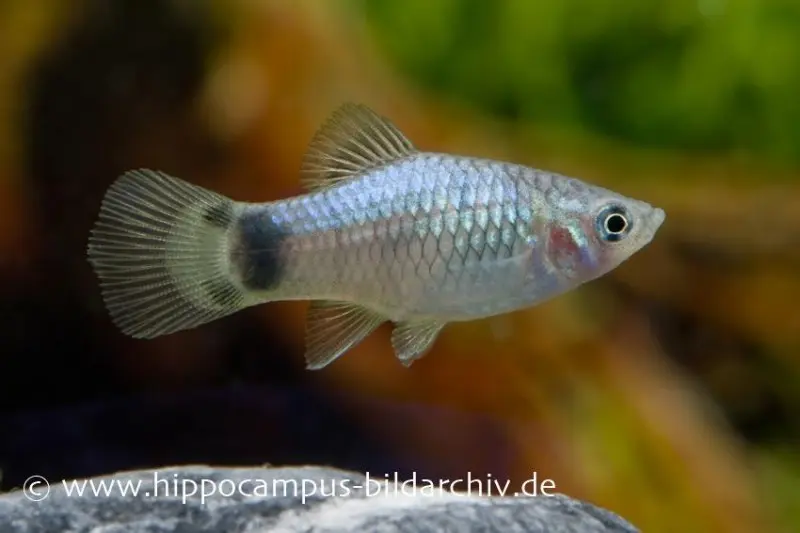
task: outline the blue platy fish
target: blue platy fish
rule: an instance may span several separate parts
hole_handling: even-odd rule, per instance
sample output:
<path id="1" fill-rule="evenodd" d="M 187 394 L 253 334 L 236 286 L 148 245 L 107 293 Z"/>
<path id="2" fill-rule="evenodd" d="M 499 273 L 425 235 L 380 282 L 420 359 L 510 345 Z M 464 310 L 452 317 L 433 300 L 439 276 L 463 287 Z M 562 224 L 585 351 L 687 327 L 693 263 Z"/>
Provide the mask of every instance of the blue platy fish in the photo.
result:
<path id="1" fill-rule="evenodd" d="M 124 173 L 108 190 L 89 241 L 88 257 L 99 279 L 104 301 L 114 323 L 125 333 L 136 338 L 152 338 L 199 326 L 251 306 L 277 300 L 308 300 L 306 364 L 311 369 L 323 368 L 388 320 L 394 324 L 391 342 L 397 358 L 406 366 L 426 354 L 447 322 L 472 320 L 533 306 L 609 272 L 650 242 L 666 217 L 663 209 L 566 176 L 506 162 L 420 151 L 388 120 L 362 105 L 346 104 L 334 112 L 312 139 L 301 170 L 308 193 L 283 200 L 263 203 L 242 203 L 155 170 L 135 170 Z"/>

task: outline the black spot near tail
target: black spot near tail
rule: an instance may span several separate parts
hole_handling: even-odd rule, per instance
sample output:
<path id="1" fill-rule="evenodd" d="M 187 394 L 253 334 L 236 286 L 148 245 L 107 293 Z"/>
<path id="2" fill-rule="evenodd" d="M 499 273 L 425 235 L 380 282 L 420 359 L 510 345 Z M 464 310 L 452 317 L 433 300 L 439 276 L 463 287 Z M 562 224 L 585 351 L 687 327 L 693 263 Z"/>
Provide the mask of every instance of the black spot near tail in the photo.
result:
<path id="1" fill-rule="evenodd" d="M 233 261 L 240 269 L 243 285 L 248 289 L 258 291 L 269 290 L 277 286 L 283 276 L 285 263 L 281 255 L 281 247 L 289 233 L 274 222 L 266 209 L 261 209 L 257 211 L 244 212 L 239 219 L 239 244 L 236 248 L 236 256 Z"/>

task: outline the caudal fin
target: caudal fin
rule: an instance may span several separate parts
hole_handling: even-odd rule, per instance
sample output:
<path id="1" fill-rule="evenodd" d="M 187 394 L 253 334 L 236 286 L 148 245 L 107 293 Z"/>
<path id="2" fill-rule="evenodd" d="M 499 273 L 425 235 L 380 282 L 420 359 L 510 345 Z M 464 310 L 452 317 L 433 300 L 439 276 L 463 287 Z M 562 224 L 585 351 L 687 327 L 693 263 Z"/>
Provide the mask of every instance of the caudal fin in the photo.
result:
<path id="1" fill-rule="evenodd" d="M 243 205 L 221 195 L 157 171 L 135 170 L 124 174 L 109 188 L 103 201 L 98 220 L 89 239 L 88 258 L 100 282 L 103 299 L 113 321 L 125 333 L 136 338 L 152 338 L 195 327 L 233 313 L 245 307 L 246 294 L 239 284 L 231 268 L 229 249 L 229 236 Z"/>

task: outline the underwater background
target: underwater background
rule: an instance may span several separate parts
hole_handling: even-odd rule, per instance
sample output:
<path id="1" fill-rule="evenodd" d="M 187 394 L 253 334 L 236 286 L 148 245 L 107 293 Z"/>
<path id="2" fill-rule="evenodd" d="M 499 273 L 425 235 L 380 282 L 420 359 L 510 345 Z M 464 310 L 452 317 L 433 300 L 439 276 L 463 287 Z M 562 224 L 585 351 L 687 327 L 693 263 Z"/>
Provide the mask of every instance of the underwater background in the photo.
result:
<path id="1" fill-rule="evenodd" d="M 800 4 L 786 0 L 560 0 L 554 3 L 519 0 L 7 0 L 0 2 L 0 469 L 5 491 L 34 474 L 56 479 L 175 464 L 320 464 L 424 478 L 493 477 L 519 485 L 533 475 L 554 480 L 558 491 L 613 510 L 647 532 L 800 532 Z M 188 332 L 146 342 L 125 337 L 111 324 L 84 251 L 105 190 L 122 171 L 140 167 L 156 168 L 240 200 L 269 201 L 300 193 L 299 164 L 310 138 L 328 114 L 345 101 L 363 102 L 392 120 L 421 149 L 509 160 L 568 174 L 665 208 L 668 217 L 653 242 L 609 275 L 533 309 L 474 322 L 448 325 L 430 353 L 407 370 L 391 354 L 388 325 L 320 372 L 304 370 L 304 301 L 262 305 Z"/>

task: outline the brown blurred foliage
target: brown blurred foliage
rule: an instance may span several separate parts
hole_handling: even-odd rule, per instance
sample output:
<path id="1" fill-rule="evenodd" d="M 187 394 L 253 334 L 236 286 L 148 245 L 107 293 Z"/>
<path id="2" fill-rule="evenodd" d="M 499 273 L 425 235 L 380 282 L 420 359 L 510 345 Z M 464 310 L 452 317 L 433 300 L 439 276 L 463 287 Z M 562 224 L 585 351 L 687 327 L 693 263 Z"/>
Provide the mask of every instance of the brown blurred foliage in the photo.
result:
<path id="1" fill-rule="evenodd" d="M 69 155 L 49 164 L 54 177 L 47 195 L 29 178 L 22 145 L 29 69 L 62 43 L 70 28 L 90 17 L 86 2 L 4 2 L 0 15 L 0 261 L 4 286 L 44 283 L 88 314 L 109 351 L 106 362 L 133 388 L 184 387 L 212 381 L 224 371 L 228 355 L 222 340 L 235 322 L 255 317 L 269 335 L 286 343 L 294 366 L 301 366 L 305 303 L 275 303 L 218 325 L 141 344 L 120 339 L 107 321 L 84 256 L 85 240 L 106 186 L 125 168 L 154 166 L 245 201 L 266 201 L 300 193 L 298 170 L 307 141 L 328 113 L 343 101 L 361 101 L 392 118 L 420 148 L 508 159 L 577 176 L 664 207 L 668 219 L 652 244 L 610 275 L 575 292 L 528 311 L 472 323 L 448 326 L 430 354 L 406 370 L 392 356 L 385 328 L 312 378 L 318 388 L 489 415 L 499 422 L 511 447 L 498 449 L 516 485 L 533 474 L 555 480 L 558 490 L 616 511 L 647 532 L 741 532 L 793 530 L 784 517 L 800 494 L 797 464 L 800 316 L 800 182 L 797 169 L 776 168 L 738 156 L 702 156 L 639 149 L 587 134 L 578 136 L 505 121 L 427 93 L 396 71 L 375 45 L 357 11 L 343 11 L 336 2 L 253 1 L 174 3 L 188 21 L 204 10 L 221 28 L 198 71 L 197 89 L 161 87 L 158 78 L 132 79 L 121 66 L 117 78 L 86 82 L 116 84 L 130 109 L 108 109 L 106 116 L 74 130 L 68 122 L 49 125 L 68 147 L 76 136 L 113 137 L 89 166 L 71 168 Z M 472 425 L 438 427 L 424 422 L 400 425 L 354 403 L 349 415 L 390 447 L 413 449 L 456 475 L 490 469 L 493 445 Z M 172 46 L 170 39 L 159 36 L 163 54 Z"/>

